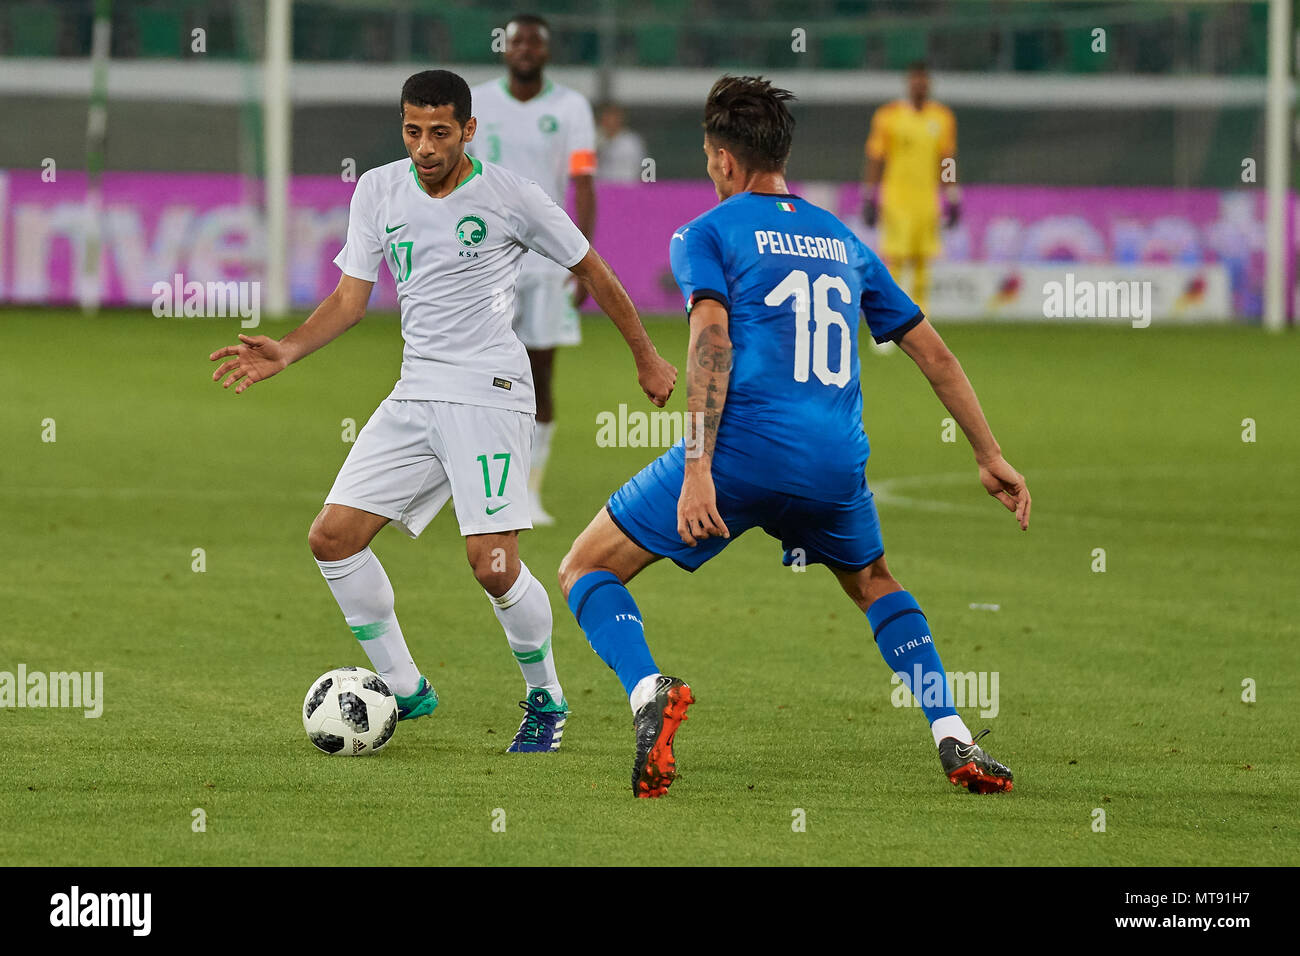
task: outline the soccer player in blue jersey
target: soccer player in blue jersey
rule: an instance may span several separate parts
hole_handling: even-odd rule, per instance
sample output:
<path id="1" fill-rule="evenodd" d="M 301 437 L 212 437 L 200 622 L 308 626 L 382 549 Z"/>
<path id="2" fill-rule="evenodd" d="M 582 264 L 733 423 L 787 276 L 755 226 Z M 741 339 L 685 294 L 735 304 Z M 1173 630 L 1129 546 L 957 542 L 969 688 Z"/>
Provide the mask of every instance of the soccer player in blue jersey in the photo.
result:
<path id="1" fill-rule="evenodd" d="M 956 709 L 925 615 L 886 566 L 877 516 L 864 472 L 870 446 L 863 428 L 857 328 L 862 313 L 876 342 L 894 341 L 914 360 L 972 445 L 982 485 L 1028 529 L 1031 501 L 1025 480 L 1002 456 L 964 371 L 916 305 L 899 289 L 877 256 L 832 214 L 788 192 L 784 177 L 794 123 L 785 103 L 794 96 L 758 78 L 727 76 L 716 82 L 706 101 L 704 151 L 720 204 L 674 232 L 670 244 L 672 269 L 685 298 L 690 325 L 687 437 L 618 489 L 575 542 L 559 568 L 562 591 L 594 650 L 615 672 L 629 695 L 637 738 L 632 790 L 639 798 L 665 795 L 676 773 L 672 739 L 695 697 L 685 681 L 661 674 L 647 647 L 641 615 L 626 585 L 643 568 L 665 556 L 692 572 L 750 527 L 759 527 L 782 542 L 787 566 L 801 559 L 825 564 L 866 617 L 882 656 L 920 701 L 949 781 L 979 794 L 1012 789 L 1012 773 L 978 746 Z"/>

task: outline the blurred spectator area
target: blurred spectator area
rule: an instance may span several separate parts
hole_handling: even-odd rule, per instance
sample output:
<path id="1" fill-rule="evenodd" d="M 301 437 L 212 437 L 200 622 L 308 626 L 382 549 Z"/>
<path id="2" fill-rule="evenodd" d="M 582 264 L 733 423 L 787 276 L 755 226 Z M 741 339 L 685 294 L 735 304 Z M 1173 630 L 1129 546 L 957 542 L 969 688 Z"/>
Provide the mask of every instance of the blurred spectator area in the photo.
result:
<path id="1" fill-rule="evenodd" d="M 899 69 L 923 56 L 936 72 L 934 95 L 957 110 L 963 179 L 971 183 L 1239 186 L 1242 156 L 1263 156 L 1266 3 L 1159 0 L 544 0 L 537 5 L 553 24 L 552 66 L 591 98 L 622 97 L 627 126 L 641 135 L 659 178 L 700 178 L 700 107 L 709 84 L 722 70 L 796 74 L 798 132 L 791 168 L 795 178 L 847 181 L 861 176 L 863 143 L 873 107 L 904 92 Z M 250 171 L 260 168 L 261 119 L 254 65 L 261 56 L 266 0 L 112 0 L 113 54 L 122 68 L 109 73 L 108 169 Z M 353 158 L 360 170 L 388 161 L 400 147 L 391 99 L 406 72 L 440 65 L 460 69 L 475 83 L 500 74 L 490 37 L 510 14 L 531 6 L 524 0 L 294 0 L 293 39 L 295 61 L 316 71 L 315 87 L 293 104 L 293 172 L 337 175 L 341 154 Z M 79 168 L 85 157 L 86 100 L 68 92 L 67 78 L 87 79 L 83 64 L 52 59 L 88 54 L 94 0 L 0 0 L 0 85 L 7 130 L 41 130 L 40 136 L 0 136 L 0 168 L 36 168 L 44 157 L 59 156 L 61 168 Z M 1143 102 L 1145 91 L 1169 89 L 1170 82 L 1207 95 Z M 191 31 L 203 28 L 206 53 L 191 52 Z M 1105 29 L 1106 54 L 1092 53 L 1093 30 Z M 805 53 L 792 49 L 795 30 L 807 31 Z M 142 78 L 156 84 L 159 96 L 140 95 Z M 830 81 L 821 92 L 807 90 L 813 75 Z M 175 105 L 201 102 L 201 114 Z"/>
<path id="2" fill-rule="evenodd" d="M 937 70 L 1263 75 L 1266 67 L 1266 4 L 1097 0 L 556 0 L 530 4 L 503 0 L 295 0 L 293 18 L 294 58 L 310 61 L 493 63 L 490 34 L 510 13 L 535 8 L 553 23 L 552 62 L 573 65 L 757 68 L 788 66 L 829 70 L 896 69 L 923 57 Z M 262 0 L 112 0 L 112 55 L 121 58 L 178 58 L 190 56 L 191 30 L 203 28 L 208 58 L 243 59 L 260 55 Z M 75 57 L 89 53 L 94 0 L 6 0 L 0 7 L 0 56 Z M 1094 55 L 1092 29 L 1106 29 L 1107 56 Z M 806 50 L 791 50 L 795 29 L 806 30 Z"/>

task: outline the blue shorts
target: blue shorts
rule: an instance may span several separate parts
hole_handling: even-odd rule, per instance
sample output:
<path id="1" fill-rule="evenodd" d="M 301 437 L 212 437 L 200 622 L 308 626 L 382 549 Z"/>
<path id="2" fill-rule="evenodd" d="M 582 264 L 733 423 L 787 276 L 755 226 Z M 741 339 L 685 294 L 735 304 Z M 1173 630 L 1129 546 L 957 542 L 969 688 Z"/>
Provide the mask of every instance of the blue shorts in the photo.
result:
<path id="1" fill-rule="evenodd" d="M 859 571 L 884 554 L 877 513 L 864 476 L 858 491 L 841 501 L 821 501 L 763 488 L 741 480 L 714 474 L 718 511 L 729 529 L 731 538 L 709 537 L 691 547 L 683 542 L 677 533 L 677 504 L 683 480 L 685 457 L 680 443 L 655 460 L 610 496 L 606 508 L 613 521 L 635 544 L 654 554 L 669 558 L 688 571 L 696 570 L 750 528 L 758 527 L 782 543 L 784 565 L 819 563 L 844 571 Z"/>

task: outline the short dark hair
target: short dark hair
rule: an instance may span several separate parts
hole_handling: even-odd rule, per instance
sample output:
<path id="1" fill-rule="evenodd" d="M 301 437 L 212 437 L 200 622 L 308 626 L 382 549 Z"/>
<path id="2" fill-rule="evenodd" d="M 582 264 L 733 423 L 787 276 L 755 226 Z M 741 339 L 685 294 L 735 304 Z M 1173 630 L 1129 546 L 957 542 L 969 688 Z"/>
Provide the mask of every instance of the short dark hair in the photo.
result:
<path id="1" fill-rule="evenodd" d="M 740 77 L 725 75 L 714 84 L 706 100 L 704 126 L 707 138 L 716 145 L 725 146 L 746 168 L 765 172 L 780 171 L 784 169 L 790 153 L 795 122 L 785 104 L 796 98 L 790 91 L 774 87 L 761 77 Z"/>
<path id="2" fill-rule="evenodd" d="M 907 68 L 908 72 L 928 72 L 929 70 L 928 63 L 924 60 L 916 60 L 909 63 Z"/>
<path id="3" fill-rule="evenodd" d="M 426 70 L 412 75 L 405 82 L 402 89 L 400 107 L 408 104 L 419 107 L 437 107 L 450 104 L 453 108 L 453 115 L 459 125 L 464 126 L 472 116 L 472 102 L 470 88 L 464 79 L 457 74 L 444 70 Z"/>
<path id="4" fill-rule="evenodd" d="M 507 28 L 512 24 L 523 26 L 531 25 L 547 31 L 548 37 L 551 31 L 550 26 L 546 19 L 539 15 L 530 13 L 518 13 L 511 17 L 506 23 Z"/>

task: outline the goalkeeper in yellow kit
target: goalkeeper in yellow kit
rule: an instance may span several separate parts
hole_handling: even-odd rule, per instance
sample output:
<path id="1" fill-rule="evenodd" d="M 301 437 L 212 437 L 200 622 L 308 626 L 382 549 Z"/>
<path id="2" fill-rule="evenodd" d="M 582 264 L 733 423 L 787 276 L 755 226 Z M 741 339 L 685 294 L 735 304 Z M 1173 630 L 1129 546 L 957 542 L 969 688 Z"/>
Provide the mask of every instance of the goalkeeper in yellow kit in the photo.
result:
<path id="1" fill-rule="evenodd" d="M 952 228 L 960 217 L 960 194 L 956 181 L 956 125 L 951 109 L 929 98 L 929 78 L 927 66 L 920 62 L 910 65 L 907 76 L 908 97 L 880 106 L 873 115 L 865 148 L 867 162 L 863 220 L 869 228 L 882 224 L 878 251 L 895 280 L 907 290 L 923 312 L 928 312 L 929 261 L 940 253 L 939 224 L 940 211 L 939 192 L 942 185 L 946 207 L 945 227 Z M 914 269 L 910 284 L 903 282 L 901 271 L 909 263 Z"/>

